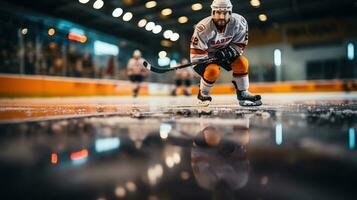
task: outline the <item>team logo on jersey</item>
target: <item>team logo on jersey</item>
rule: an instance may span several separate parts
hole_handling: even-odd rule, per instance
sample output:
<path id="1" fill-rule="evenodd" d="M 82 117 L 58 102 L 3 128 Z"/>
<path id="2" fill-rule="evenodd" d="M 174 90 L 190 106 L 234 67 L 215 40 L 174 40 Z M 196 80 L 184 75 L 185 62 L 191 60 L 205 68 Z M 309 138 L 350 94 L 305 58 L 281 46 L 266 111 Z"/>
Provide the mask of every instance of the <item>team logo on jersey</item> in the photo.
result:
<path id="1" fill-rule="evenodd" d="M 200 32 L 201 32 L 206 29 L 205 25 L 201 24 L 200 24 L 196 26 L 197 31 Z"/>
<path id="2" fill-rule="evenodd" d="M 211 41 L 211 45 L 213 46 L 227 43 L 229 41 L 233 38 L 231 37 L 226 37 L 228 38 L 224 38 L 219 40 Z"/>

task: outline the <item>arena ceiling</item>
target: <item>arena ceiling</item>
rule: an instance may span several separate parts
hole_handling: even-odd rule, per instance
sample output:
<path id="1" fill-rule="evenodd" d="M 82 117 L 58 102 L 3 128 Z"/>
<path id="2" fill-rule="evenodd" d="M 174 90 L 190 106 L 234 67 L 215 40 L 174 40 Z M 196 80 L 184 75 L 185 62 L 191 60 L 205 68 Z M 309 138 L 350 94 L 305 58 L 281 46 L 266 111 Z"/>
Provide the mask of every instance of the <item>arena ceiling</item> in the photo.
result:
<path id="1" fill-rule="evenodd" d="M 192 33 L 194 25 L 201 19 L 210 15 L 210 8 L 211 0 L 200 1 L 194 0 L 157 0 L 157 5 L 152 8 L 146 8 L 144 4 L 151 0 L 103 0 L 104 6 L 100 9 L 94 9 L 93 5 L 96 0 L 80 0 L 89 2 L 83 4 L 76 0 L 2 0 L 20 7 L 53 16 L 66 19 L 94 29 L 143 44 L 150 44 L 154 47 L 160 47 L 160 41 L 164 39 L 162 33 L 166 30 L 171 30 L 180 34 L 180 38 L 176 43 L 188 40 Z M 357 0 L 260 0 L 260 7 L 253 7 L 250 0 L 231 0 L 233 5 L 233 11 L 242 15 L 248 20 L 250 28 L 266 28 L 272 26 L 277 26 L 288 23 L 315 19 L 336 18 L 348 18 L 357 16 Z M 158 35 L 148 31 L 143 28 L 138 27 L 138 22 L 142 19 L 146 19 L 162 26 L 162 30 Z M 122 8 L 124 12 L 119 18 L 113 18 L 112 13 L 115 8 Z M 127 22 L 122 19 L 125 12 L 130 12 L 134 15 L 131 20 Z M 193 3 L 202 3 L 202 9 L 194 12 L 191 7 Z M 167 16 L 162 16 L 161 11 L 166 8 L 172 9 L 172 14 Z M 188 17 L 187 23 L 179 23 L 178 18 L 182 16 Z M 263 22 L 259 20 L 259 14 L 266 14 L 267 20 Z"/>

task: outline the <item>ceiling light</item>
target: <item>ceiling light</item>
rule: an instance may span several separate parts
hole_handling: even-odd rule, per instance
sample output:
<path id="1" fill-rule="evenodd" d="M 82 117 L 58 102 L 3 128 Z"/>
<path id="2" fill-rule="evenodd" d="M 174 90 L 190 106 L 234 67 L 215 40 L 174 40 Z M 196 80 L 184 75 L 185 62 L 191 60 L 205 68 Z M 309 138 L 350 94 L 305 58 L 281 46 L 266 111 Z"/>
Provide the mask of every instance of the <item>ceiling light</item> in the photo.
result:
<path id="1" fill-rule="evenodd" d="M 167 9 L 163 9 L 161 12 L 162 15 L 167 16 L 172 14 L 172 10 L 169 8 L 165 8 Z"/>
<path id="2" fill-rule="evenodd" d="M 173 33 L 173 34 L 170 38 L 171 41 L 177 41 L 179 38 L 180 37 L 178 33 Z"/>
<path id="3" fill-rule="evenodd" d="M 260 14 L 259 16 L 259 20 L 263 22 L 267 20 L 267 16 L 264 14 Z"/>
<path id="4" fill-rule="evenodd" d="M 129 192 L 135 192 L 136 190 L 136 184 L 133 182 L 127 182 L 126 184 L 126 188 L 127 188 Z"/>
<path id="5" fill-rule="evenodd" d="M 156 1 L 150 1 L 146 3 L 145 6 L 147 8 L 152 8 L 156 6 L 157 5 Z"/>
<path id="6" fill-rule="evenodd" d="M 50 28 L 48 31 L 48 34 L 49 36 L 53 36 L 55 33 L 55 29 L 54 28 Z"/>
<path id="7" fill-rule="evenodd" d="M 113 10 L 112 15 L 114 17 L 118 17 L 122 15 L 123 13 L 123 9 L 119 8 L 117 8 Z"/>
<path id="8" fill-rule="evenodd" d="M 125 196 L 126 195 L 126 191 L 125 188 L 121 187 L 117 187 L 115 190 L 115 194 L 118 198 L 119 196 L 120 198 Z"/>
<path id="9" fill-rule="evenodd" d="M 21 31 L 22 34 L 25 35 L 28 33 L 28 29 L 27 28 L 23 28 Z"/>
<path id="10" fill-rule="evenodd" d="M 192 10 L 197 11 L 202 9 L 203 7 L 201 3 L 196 3 L 191 6 Z"/>
<path id="11" fill-rule="evenodd" d="M 93 5 L 93 8 L 98 9 L 102 8 L 104 6 L 104 2 L 101 0 L 96 0 Z"/>
<path id="12" fill-rule="evenodd" d="M 182 16 L 178 18 L 178 22 L 181 23 L 185 23 L 189 20 L 188 19 L 186 16 Z"/>
<path id="13" fill-rule="evenodd" d="M 167 52 L 165 51 L 160 51 L 158 55 L 159 55 L 159 58 L 163 58 L 167 56 Z"/>
<path id="14" fill-rule="evenodd" d="M 147 20 L 145 19 L 141 19 L 138 23 L 139 28 L 140 27 L 144 27 L 147 23 Z"/>
<path id="15" fill-rule="evenodd" d="M 160 44 L 162 45 L 160 46 L 167 47 L 171 47 L 172 46 L 172 42 L 168 40 L 161 40 Z"/>
<path id="16" fill-rule="evenodd" d="M 251 0 L 250 3 L 252 6 L 256 8 L 260 6 L 260 1 L 258 0 Z"/>
<path id="17" fill-rule="evenodd" d="M 128 12 L 124 14 L 123 19 L 125 21 L 130 21 L 132 19 L 133 15 L 131 12 Z"/>
<path id="18" fill-rule="evenodd" d="M 164 38 L 168 39 L 172 37 L 171 36 L 173 35 L 173 32 L 170 30 L 166 30 L 163 34 Z"/>
<path id="19" fill-rule="evenodd" d="M 154 30 L 152 29 L 155 27 L 155 23 L 154 22 L 150 22 L 146 24 L 145 29 L 148 31 Z"/>
<path id="20" fill-rule="evenodd" d="M 80 3 L 85 4 L 89 2 L 89 0 L 79 0 Z"/>
<path id="21" fill-rule="evenodd" d="M 160 33 L 162 31 L 162 27 L 160 25 L 156 25 L 153 29 L 153 33 L 156 34 Z"/>

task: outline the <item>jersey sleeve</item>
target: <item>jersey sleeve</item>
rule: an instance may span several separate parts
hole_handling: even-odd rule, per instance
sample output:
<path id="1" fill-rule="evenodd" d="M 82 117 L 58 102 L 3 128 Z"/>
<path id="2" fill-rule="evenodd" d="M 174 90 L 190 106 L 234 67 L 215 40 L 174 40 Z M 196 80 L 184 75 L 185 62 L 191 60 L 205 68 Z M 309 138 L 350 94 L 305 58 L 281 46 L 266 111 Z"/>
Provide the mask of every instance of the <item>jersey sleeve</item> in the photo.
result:
<path id="1" fill-rule="evenodd" d="M 127 68 L 132 68 L 134 64 L 134 60 L 133 59 L 129 59 L 127 66 Z"/>
<path id="2" fill-rule="evenodd" d="M 241 55 L 248 43 L 248 24 L 244 17 L 240 16 L 237 21 L 236 27 L 237 31 L 232 40 L 232 45 Z"/>
<path id="3" fill-rule="evenodd" d="M 191 39 L 190 50 L 190 56 L 191 62 L 195 62 L 202 59 L 208 58 L 208 49 L 207 40 L 204 36 L 204 35 L 203 31 L 198 28 L 195 28 L 195 30 Z M 201 25 L 196 25 L 199 26 Z"/>

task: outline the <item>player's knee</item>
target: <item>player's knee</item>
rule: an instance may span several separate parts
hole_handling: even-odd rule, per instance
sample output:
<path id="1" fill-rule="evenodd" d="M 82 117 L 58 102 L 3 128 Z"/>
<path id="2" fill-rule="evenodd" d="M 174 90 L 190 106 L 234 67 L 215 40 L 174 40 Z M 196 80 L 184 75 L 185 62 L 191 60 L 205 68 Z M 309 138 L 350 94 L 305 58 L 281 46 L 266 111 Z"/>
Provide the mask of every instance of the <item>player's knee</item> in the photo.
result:
<path id="1" fill-rule="evenodd" d="M 247 58 L 243 56 L 239 56 L 232 64 L 231 66 L 234 74 L 241 75 L 243 75 L 248 74 L 249 66 L 249 62 Z"/>
<path id="2" fill-rule="evenodd" d="M 209 64 L 206 68 L 204 72 L 204 76 L 203 78 L 208 81 L 213 82 L 215 82 L 218 78 L 220 73 L 220 69 L 218 65 L 216 64 Z"/>

